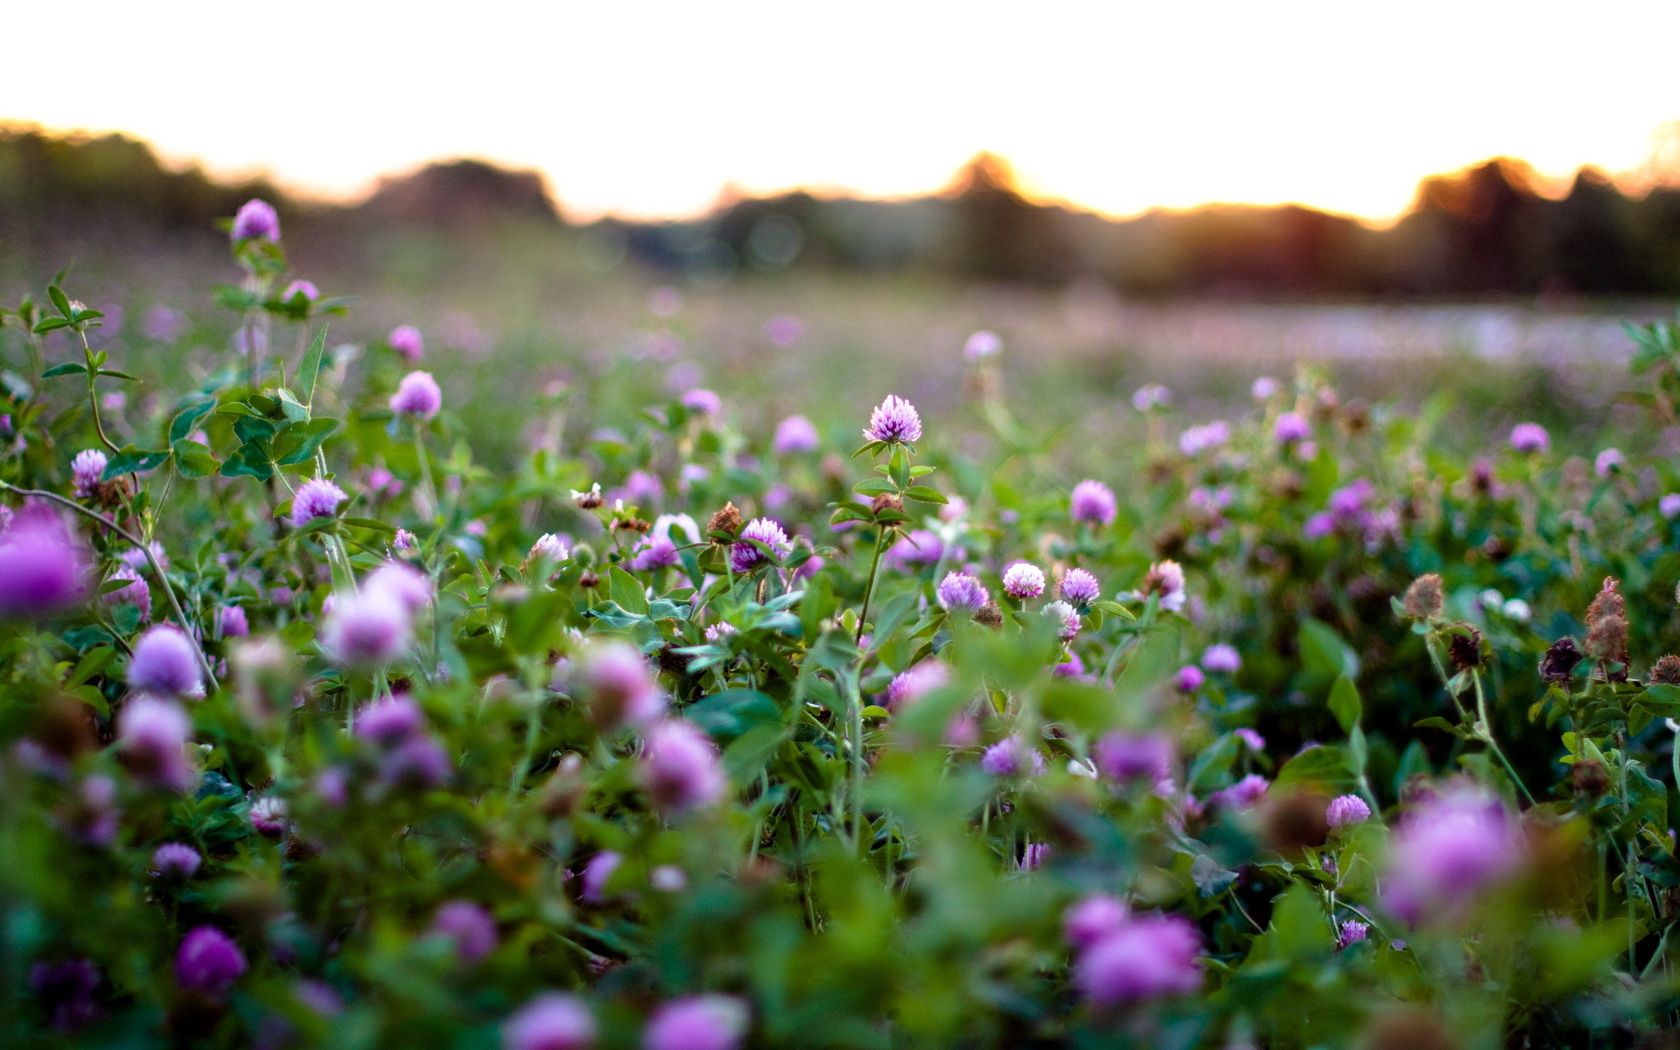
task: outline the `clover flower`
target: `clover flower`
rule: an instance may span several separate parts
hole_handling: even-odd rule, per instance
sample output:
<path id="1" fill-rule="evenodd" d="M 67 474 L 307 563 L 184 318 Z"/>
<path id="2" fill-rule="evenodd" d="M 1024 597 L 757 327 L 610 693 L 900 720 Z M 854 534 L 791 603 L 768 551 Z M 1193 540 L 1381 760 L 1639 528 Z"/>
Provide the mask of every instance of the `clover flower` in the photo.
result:
<path id="1" fill-rule="evenodd" d="M 202 865 L 202 856 L 193 846 L 184 843 L 170 842 L 158 846 L 152 856 L 150 868 L 153 875 L 159 878 L 177 880 L 189 879 Z"/>
<path id="2" fill-rule="evenodd" d="M 1522 863 L 1521 834 L 1502 801 L 1477 785 L 1457 784 L 1421 802 L 1403 817 L 1391 837 L 1387 868 L 1381 883 L 1383 904 L 1393 914 L 1413 926 L 1432 919 L 1455 919 L 1485 890 L 1509 877 Z"/>
<path id="3" fill-rule="evenodd" d="M 502 1043 L 504 1050 L 588 1050 L 596 1044 L 597 1026 L 586 1002 L 576 995 L 559 993 L 545 993 L 532 1000 L 507 1020 L 502 1029 Z"/>
<path id="4" fill-rule="evenodd" d="M 199 926 L 188 932 L 179 945 L 175 961 L 176 982 L 186 991 L 217 996 L 226 992 L 247 970 L 246 958 L 235 943 L 217 928 L 209 926 Z"/>
<path id="5" fill-rule="evenodd" d="M 387 342 L 393 351 L 406 361 L 412 363 L 417 362 L 422 358 L 424 350 L 424 340 L 419 330 L 412 325 L 404 324 L 396 327 L 388 335 Z"/>
<path id="6" fill-rule="evenodd" d="M 298 487 L 294 496 L 289 522 L 295 528 L 301 528 L 316 519 L 333 517 L 347 497 L 346 493 L 330 480 L 318 477 L 307 481 Z"/>
<path id="7" fill-rule="evenodd" d="M 889 395 L 872 412 L 868 426 L 864 429 L 863 434 L 867 441 L 890 443 L 913 443 L 922 437 L 922 427 L 919 413 L 910 402 L 896 395 Z"/>
<path id="8" fill-rule="evenodd" d="M 914 702 L 928 693 L 945 686 L 952 680 L 949 668 L 936 657 L 921 661 L 895 676 L 882 696 L 883 706 L 895 710 Z"/>
<path id="9" fill-rule="evenodd" d="M 949 572 L 936 588 L 936 596 L 939 604 L 948 611 L 973 613 L 984 607 L 990 600 L 989 594 L 979 579 L 967 573 Z"/>
<path id="10" fill-rule="evenodd" d="M 1170 612 L 1181 612 L 1186 602 L 1185 575 L 1178 562 L 1168 559 L 1152 564 L 1143 581 L 1142 592 L 1145 596 L 1158 595 L 1160 608 Z"/>
<path id="11" fill-rule="evenodd" d="M 144 695 L 135 695 L 126 700 L 117 718 L 117 750 L 122 764 L 136 778 L 153 785 L 183 792 L 192 786 L 193 774 L 185 753 L 191 725 L 185 711 L 172 701 Z"/>
<path id="12" fill-rule="evenodd" d="M 752 541 L 763 543 L 771 549 L 777 559 L 784 558 L 791 550 L 791 543 L 783 527 L 773 519 L 761 517 L 753 520 L 741 529 L 736 542 L 729 548 L 729 560 L 732 571 L 738 574 L 745 574 L 766 560 L 763 552 Z"/>
<path id="13" fill-rule="evenodd" d="M 39 513 L 20 513 L 0 538 L 0 619 L 43 619 L 78 604 L 86 598 L 88 590 L 88 566 L 81 547 L 51 512 Z"/>
<path id="14" fill-rule="evenodd" d="M 716 749 L 708 737 L 692 724 L 685 721 L 672 719 L 655 724 L 647 733 L 641 760 L 641 777 L 648 794 L 661 809 L 674 812 L 684 812 L 710 805 L 723 797 L 728 785 Z"/>
<path id="15" fill-rule="evenodd" d="M 203 691 L 202 673 L 197 647 L 185 634 L 173 625 L 161 624 L 149 629 L 134 643 L 127 671 L 127 683 L 133 691 L 168 697 L 202 696 Z"/>
<path id="16" fill-rule="evenodd" d="M 1144 780 L 1152 785 L 1170 778 L 1173 756 L 1173 746 L 1170 739 L 1158 733 L 1134 734 L 1122 731 L 1114 731 L 1103 736 L 1092 746 L 1092 759 L 1100 775 L 1107 779 L 1121 783 Z"/>
<path id="17" fill-rule="evenodd" d="M 1104 894 L 1095 894 L 1077 902 L 1066 910 L 1063 917 L 1063 930 L 1065 938 L 1075 949 L 1086 949 L 1125 924 L 1130 915 L 1130 909 L 1124 901 Z"/>
<path id="18" fill-rule="evenodd" d="M 1059 592 L 1064 599 L 1077 605 L 1083 606 L 1098 599 L 1100 595 L 1100 586 L 1096 577 L 1086 569 L 1076 567 L 1068 570 L 1063 576 L 1059 585 Z"/>
<path id="19" fill-rule="evenodd" d="M 1311 425 L 1304 415 L 1294 412 L 1285 412 L 1278 417 L 1274 424 L 1273 437 L 1279 445 L 1290 445 L 1305 441 L 1311 436 Z"/>
<path id="20" fill-rule="evenodd" d="M 1021 561 L 1013 564 L 1006 569 L 1002 578 L 1003 589 L 1009 597 L 1021 600 L 1038 597 L 1044 593 L 1046 580 L 1042 570 L 1027 562 Z"/>
<path id="21" fill-rule="evenodd" d="M 223 638 L 243 637 L 249 634 L 249 623 L 247 615 L 242 605 L 223 605 L 218 612 L 218 635 Z"/>
<path id="22" fill-rule="evenodd" d="M 674 1000 L 662 1005 L 650 1019 L 642 1035 L 643 1050 L 735 1050 L 743 1041 L 751 1018 L 745 1004 L 733 997 L 709 994 Z"/>
<path id="23" fill-rule="evenodd" d="M 1337 797 L 1328 804 L 1325 814 L 1326 823 L 1333 829 L 1365 822 L 1371 815 L 1371 811 L 1366 802 L 1357 795 L 1348 794 Z"/>
<path id="24" fill-rule="evenodd" d="M 151 594 L 148 586 L 136 570 L 125 564 L 117 564 L 106 577 L 106 586 L 102 588 L 101 599 L 105 604 L 113 606 L 132 605 L 139 611 L 141 623 L 149 619 L 151 612 Z M 118 581 L 126 581 L 126 585 L 112 588 L 108 585 Z"/>
<path id="25" fill-rule="evenodd" d="M 1202 986 L 1202 973 L 1196 961 L 1202 944 L 1194 925 L 1178 915 L 1132 916 L 1084 950 L 1075 968 L 1075 982 L 1087 1001 L 1100 1008 L 1195 992 Z"/>
<path id="26" fill-rule="evenodd" d="M 259 239 L 277 243 L 280 238 L 280 224 L 276 210 L 270 204 L 254 197 L 239 208 L 234 218 L 231 229 L 231 238 L 236 241 Z"/>
<path id="27" fill-rule="evenodd" d="M 1002 351 L 1002 340 L 995 332 L 980 330 L 971 334 L 964 343 L 963 355 L 968 362 L 975 363 L 997 356 Z"/>
<path id="28" fill-rule="evenodd" d="M 332 605 L 321 626 L 318 637 L 323 651 L 334 663 L 347 667 L 371 669 L 393 662 L 408 651 L 412 638 L 412 614 L 399 596 L 388 588 L 366 588 L 333 596 Z"/>
<path id="29" fill-rule="evenodd" d="M 983 752 L 980 763 L 982 770 L 996 777 L 1009 777 L 1019 775 L 1029 771 L 1035 775 L 1043 774 L 1047 768 L 1043 755 L 1016 734 L 992 744 Z"/>
<path id="30" fill-rule="evenodd" d="M 1550 438 L 1545 428 L 1538 423 L 1525 422 L 1514 425 L 1509 436 L 1509 443 L 1515 451 L 1526 454 L 1547 452 L 1550 447 Z"/>
<path id="31" fill-rule="evenodd" d="M 1046 604 L 1041 611 L 1043 615 L 1056 624 L 1059 638 L 1063 641 L 1070 641 L 1078 635 L 1082 627 L 1081 617 L 1072 605 L 1065 601 L 1057 600 Z"/>
<path id="32" fill-rule="evenodd" d="M 458 959 L 466 964 L 476 963 L 491 954 L 498 945 L 499 937 L 494 919 L 488 911 L 477 903 L 466 900 L 451 900 L 440 906 L 433 919 L 428 933 L 453 941 Z"/>
<path id="33" fill-rule="evenodd" d="M 1117 514 L 1117 501 L 1114 493 L 1108 486 L 1099 481 L 1087 479 L 1076 484 L 1070 493 L 1070 516 L 1074 521 L 1103 526 L 1111 525 Z"/>
<path id="34" fill-rule="evenodd" d="M 792 455 L 814 451 L 819 447 L 820 439 L 816 428 L 806 416 L 796 414 L 786 417 L 778 423 L 772 443 L 772 450 L 778 455 Z"/>
<path id="35" fill-rule="evenodd" d="M 722 405 L 720 396 L 712 390 L 703 388 L 692 388 L 682 394 L 679 401 L 690 413 L 702 416 L 715 416 L 720 413 Z"/>
<path id="36" fill-rule="evenodd" d="M 627 727 L 643 727 L 651 724 L 663 714 L 666 703 L 665 696 L 652 669 L 640 651 L 625 642 L 610 640 L 596 642 L 586 647 L 577 660 L 574 679 L 585 703 L 591 721 L 598 729 L 608 732 Z"/>
<path id="37" fill-rule="evenodd" d="M 1241 668 L 1241 657 L 1236 648 L 1226 643 L 1215 643 L 1205 650 L 1201 659 L 1201 665 L 1208 673 L 1235 674 Z"/>
<path id="38" fill-rule="evenodd" d="M 441 410 L 442 399 L 441 389 L 432 375 L 425 371 L 412 371 L 403 377 L 389 401 L 390 410 L 397 415 L 410 417 L 419 421 L 429 421 Z"/>
<path id="39" fill-rule="evenodd" d="M 88 449 L 76 454 L 71 463 L 73 493 L 76 498 L 85 500 L 93 496 L 102 482 L 104 472 L 108 464 L 108 458 L 104 452 L 98 449 Z"/>

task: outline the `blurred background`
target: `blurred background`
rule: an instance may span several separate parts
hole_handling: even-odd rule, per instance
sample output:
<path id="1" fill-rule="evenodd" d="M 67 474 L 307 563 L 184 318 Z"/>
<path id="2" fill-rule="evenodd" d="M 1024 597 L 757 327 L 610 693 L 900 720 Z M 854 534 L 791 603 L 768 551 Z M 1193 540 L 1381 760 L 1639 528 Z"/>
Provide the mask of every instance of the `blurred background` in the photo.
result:
<path id="1" fill-rule="evenodd" d="M 884 385 L 932 401 L 959 396 L 963 343 L 975 329 L 999 333 L 1022 397 L 1099 410 L 1145 382 L 1168 382 L 1191 408 L 1240 398 L 1253 376 L 1313 361 L 1355 392 L 1419 402 L 1450 383 L 1468 408 L 1571 414 L 1609 401 L 1631 349 L 1621 322 L 1669 313 L 1680 290 L 1680 101 L 1666 48 L 1680 30 L 1680 4 L 1618 1 L 1586 14 L 1541 4 L 1007 4 L 619 5 L 328 5 L 305 0 L 282 10 L 195 4 L 56 4 L 42 45 L 12 51 L 0 71 L 0 296 L 11 304 L 69 266 L 72 290 L 111 316 L 105 340 L 216 350 L 233 337 L 235 317 L 215 315 L 213 285 L 237 281 L 221 221 L 252 195 L 276 203 L 296 274 L 353 302 L 334 339 L 376 341 L 395 323 L 417 323 L 434 352 L 427 362 L 495 409 L 541 383 L 625 355 L 660 363 L 653 385 L 737 384 L 770 415 L 792 390 L 833 389 L 843 413 L 873 403 Z"/>

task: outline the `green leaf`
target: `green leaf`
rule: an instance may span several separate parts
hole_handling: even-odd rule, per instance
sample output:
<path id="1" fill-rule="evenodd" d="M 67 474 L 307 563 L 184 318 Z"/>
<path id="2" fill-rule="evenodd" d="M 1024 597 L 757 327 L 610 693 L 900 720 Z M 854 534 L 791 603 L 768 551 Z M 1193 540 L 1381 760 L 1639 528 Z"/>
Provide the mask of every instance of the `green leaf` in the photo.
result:
<path id="1" fill-rule="evenodd" d="M 323 325 L 306 352 L 299 366 L 298 379 L 303 403 L 312 409 L 314 391 L 322 364 L 329 326 Z"/>
<path id="2" fill-rule="evenodd" d="M 1312 677 L 1332 680 L 1339 675 L 1356 679 L 1358 672 L 1358 659 L 1352 649 L 1330 625 L 1316 619 L 1307 619 L 1302 623 L 1299 634 L 1299 646 L 1303 667 Z"/>
<path id="3" fill-rule="evenodd" d="M 1337 678 L 1331 690 L 1328 703 L 1332 713 L 1336 718 L 1344 733 L 1350 733 L 1358 724 L 1362 715 L 1362 705 L 1359 693 L 1353 680 L 1344 674 Z"/>
<path id="4" fill-rule="evenodd" d="M 945 496 L 930 486 L 916 485 L 908 488 L 904 494 L 907 498 L 924 503 L 944 505 L 949 501 Z"/>
<path id="5" fill-rule="evenodd" d="M 55 283 L 47 288 L 49 298 L 62 317 L 67 320 L 73 318 L 73 310 L 67 296 Z"/>
<path id="6" fill-rule="evenodd" d="M 320 418 L 293 425 L 280 432 L 272 444 L 272 455 L 275 462 L 281 465 L 292 465 L 304 462 L 313 457 L 326 439 L 339 428 L 339 421 L 328 418 Z"/>
<path id="7" fill-rule="evenodd" d="M 71 322 L 64 318 L 53 317 L 42 319 L 33 326 L 32 333 L 41 334 L 70 326 Z"/>
<path id="8" fill-rule="evenodd" d="M 111 377 L 129 381 L 138 381 L 138 377 L 126 372 L 110 369 L 100 368 L 96 374 L 99 376 Z"/>
<path id="9" fill-rule="evenodd" d="M 43 372 L 41 378 L 48 379 L 66 375 L 86 375 L 87 369 L 83 363 L 70 362 L 54 366 Z"/>
<path id="10" fill-rule="evenodd" d="M 172 446 L 176 467 L 182 476 L 188 478 L 199 478 L 211 475 L 218 470 L 218 462 L 210 449 L 202 443 L 183 440 Z"/>
<path id="11" fill-rule="evenodd" d="M 183 441 L 193 432 L 206 416 L 216 408 L 216 400 L 212 397 L 207 397 L 191 403 L 175 415 L 169 427 L 169 441 L 172 446 Z"/>
<path id="12" fill-rule="evenodd" d="M 282 414 L 286 420 L 294 424 L 306 421 L 310 418 L 310 412 L 308 408 L 297 400 L 296 396 L 289 390 L 285 388 L 281 388 L 275 391 Z"/>
<path id="13" fill-rule="evenodd" d="M 614 565 L 609 571 L 609 598 L 629 613 L 645 616 L 650 611 L 643 584 L 623 569 Z"/>
<path id="14" fill-rule="evenodd" d="M 222 465 L 219 472 L 222 477 L 250 476 L 261 480 L 266 480 L 273 475 L 273 464 L 265 447 L 259 444 L 246 443 L 240 446 Z"/>
<path id="15" fill-rule="evenodd" d="M 236 419 L 234 425 L 235 433 L 242 442 L 266 444 L 280 428 L 275 422 L 265 417 L 246 415 Z"/>
<path id="16" fill-rule="evenodd" d="M 101 481 L 109 481 L 127 474 L 155 469 L 169 458 L 170 454 L 169 450 L 141 450 L 131 444 L 126 446 L 110 459 L 101 477 Z"/>
<path id="17" fill-rule="evenodd" d="M 726 743 L 758 726 L 781 726 L 783 716 L 775 701 L 765 693 L 750 689 L 729 689 L 708 696 L 685 708 L 682 717 L 696 725 L 721 743 Z"/>

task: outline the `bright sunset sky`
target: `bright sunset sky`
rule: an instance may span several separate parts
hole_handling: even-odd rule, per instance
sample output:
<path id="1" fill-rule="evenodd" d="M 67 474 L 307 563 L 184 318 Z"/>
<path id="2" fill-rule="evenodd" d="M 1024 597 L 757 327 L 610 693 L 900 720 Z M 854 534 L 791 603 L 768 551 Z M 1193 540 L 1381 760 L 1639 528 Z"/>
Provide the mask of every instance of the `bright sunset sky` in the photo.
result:
<path id="1" fill-rule="evenodd" d="M 758 193 L 802 185 L 879 195 L 913 194 L 942 186 L 969 155 L 985 148 L 1009 156 L 1030 191 L 1117 214 L 1210 202 L 1298 202 L 1379 219 L 1404 210 L 1420 177 L 1500 154 L 1521 156 L 1552 175 L 1589 163 L 1620 173 L 1645 163 L 1660 125 L 1680 118 L 1680 83 L 1672 53 L 1680 32 L 1680 0 L 1319 2 L 848 2 L 453 2 L 136 3 L 116 0 L 39 6 L 40 43 L 64 28 L 78 35 L 68 49 L 9 46 L 0 68 L 0 117 L 64 129 L 123 130 L 153 142 L 171 161 L 199 160 L 218 173 L 268 172 L 296 190 L 340 197 L 365 191 L 376 177 L 441 157 L 473 155 L 543 171 L 568 214 L 685 215 L 705 210 L 727 183 Z"/>

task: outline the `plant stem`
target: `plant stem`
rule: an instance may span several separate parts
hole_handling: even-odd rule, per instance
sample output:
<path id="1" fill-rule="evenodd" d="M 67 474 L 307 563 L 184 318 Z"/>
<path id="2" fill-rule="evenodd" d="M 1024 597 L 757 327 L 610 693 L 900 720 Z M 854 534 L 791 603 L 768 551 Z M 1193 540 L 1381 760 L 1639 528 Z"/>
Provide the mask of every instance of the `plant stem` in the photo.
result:
<path id="1" fill-rule="evenodd" d="M 97 369 L 94 364 L 94 356 L 84 332 L 78 327 L 77 331 L 84 348 L 84 359 L 86 370 L 88 394 L 93 421 L 99 441 L 112 453 L 120 453 L 120 449 L 108 436 L 103 427 L 96 387 Z"/>
<path id="2" fill-rule="evenodd" d="M 878 528 L 873 558 L 853 643 L 861 646 L 861 638 L 864 631 L 872 595 L 885 542 L 889 530 L 885 528 Z"/>
<path id="3" fill-rule="evenodd" d="M 176 620 L 189 637 L 195 637 L 195 627 L 185 614 L 163 569 L 147 544 L 103 515 L 74 501 L 54 493 L 42 490 L 23 489 L 0 479 L 0 489 L 22 496 L 44 499 L 66 507 L 99 523 L 138 549 L 146 559 L 150 568 L 161 584 Z M 219 689 L 219 685 L 201 644 L 195 644 L 194 648 L 201 670 L 209 684 L 212 693 Z M 197 632 L 196 637 L 203 638 L 203 632 Z"/>
<path id="4" fill-rule="evenodd" d="M 1493 736 L 1488 719 L 1484 693 L 1478 672 L 1471 672 L 1475 691 L 1478 717 L 1477 728 L 1477 735 L 1499 760 L 1516 786 L 1531 806 L 1537 802 Z"/>

